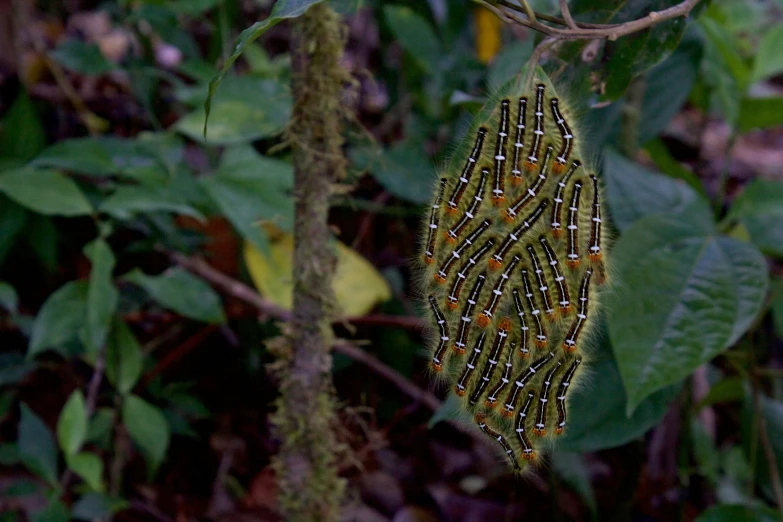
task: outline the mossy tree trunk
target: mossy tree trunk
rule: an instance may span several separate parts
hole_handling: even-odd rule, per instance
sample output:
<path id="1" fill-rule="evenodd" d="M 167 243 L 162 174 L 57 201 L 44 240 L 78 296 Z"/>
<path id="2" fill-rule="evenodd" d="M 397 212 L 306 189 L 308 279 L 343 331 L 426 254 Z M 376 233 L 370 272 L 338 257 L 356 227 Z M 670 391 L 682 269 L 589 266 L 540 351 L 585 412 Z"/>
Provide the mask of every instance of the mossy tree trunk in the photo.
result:
<path id="1" fill-rule="evenodd" d="M 331 324 L 335 309 L 332 285 L 336 262 L 328 224 L 329 197 L 334 183 L 343 177 L 345 162 L 342 149 L 341 125 L 346 116 L 343 95 L 348 75 L 339 63 L 344 49 L 344 28 L 338 15 L 326 3 L 311 8 L 295 22 L 292 46 L 292 87 L 294 106 L 288 137 L 294 153 L 295 179 L 295 239 L 293 269 L 294 286 L 293 317 L 287 328 L 287 339 L 283 357 L 278 363 L 281 391 L 273 421 L 283 443 L 274 463 L 280 488 L 280 507 L 286 521 L 337 521 L 345 483 L 338 476 L 336 464 L 337 443 L 335 404 L 330 373 L 332 333 Z"/>

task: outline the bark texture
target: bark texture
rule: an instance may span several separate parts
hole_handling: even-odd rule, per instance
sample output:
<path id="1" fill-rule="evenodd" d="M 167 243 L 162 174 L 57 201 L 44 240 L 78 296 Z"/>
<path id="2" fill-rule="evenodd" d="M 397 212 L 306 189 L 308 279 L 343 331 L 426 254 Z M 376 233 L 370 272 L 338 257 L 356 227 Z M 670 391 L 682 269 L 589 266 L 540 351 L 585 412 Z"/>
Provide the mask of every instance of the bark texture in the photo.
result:
<path id="1" fill-rule="evenodd" d="M 282 443 L 274 464 L 280 488 L 279 503 L 286 521 L 336 521 L 345 485 L 337 474 L 336 458 L 340 449 L 335 433 L 336 417 L 330 372 L 332 336 L 331 324 L 334 313 L 332 282 L 337 264 L 327 220 L 330 194 L 334 183 L 344 176 L 345 161 L 342 149 L 341 125 L 346 116 L 343 95 L 348 75 L 339 63 L 344 49 L 344 31 L 339 16 L 324 3 L 310 8 L 295 24 L 292 46 L 292 89 L 294 105 L 288 136 L 294 155 L 295 176 L 294 281 L 293 316 L 286 328 L 286 338 L 277 343 L 278 359 L 276 370 L 281 382 L 281 393 L 273 420 Z"/>

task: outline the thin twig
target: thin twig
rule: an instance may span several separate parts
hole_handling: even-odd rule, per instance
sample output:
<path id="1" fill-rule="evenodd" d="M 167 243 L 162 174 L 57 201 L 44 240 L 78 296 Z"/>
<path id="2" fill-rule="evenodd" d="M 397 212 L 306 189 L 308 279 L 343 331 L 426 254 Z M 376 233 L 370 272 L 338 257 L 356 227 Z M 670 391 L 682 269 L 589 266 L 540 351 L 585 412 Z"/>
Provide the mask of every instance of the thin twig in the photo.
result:
<path id="1" fill-rule="evenodd" d="M 531 91 L 533 79 L 541 57 L 545 50 L 555 43 L 559 39 L 552 37 L 548 37 L 539 43 L 534 50 L 528 63 L 528 67 L 524 83 L 524 87 L 527 92 Z"/>
<path id="2" fill-rule="evenodd" d="M 562 16 L 565 21 L 567 26 L 572 29 L 577 30 L 579 29 L 574 20 L 571 14 L 569 9 L 567 0 L 559 0 L 560 7 Z"/>
<path id="3" fill-rule="evenodd" d="M 268 301 L 252 288 L 221 273 L 210 266 L 202 259 L 189 257 L 176 252 L 168 252 L 170 259 L 184 268 L 200 276 L 223 292 L 251 305 L 264 315 L 286 321 L 290 320 L 292 316 L 291 312 Z M 440 406 L 441 401 L 429 391 L 420 388 L 400 374 L 373 356 L 344 340 L 338 340 L 333 346 L 335 351 L 365 365 L 377 374 L 386 379 L 411 398 L 434 411 Z M 391 326 L 402 326 L 416 328 L 421 326 L 420 321 L 403 321 L 393 324 L 389 316 L 376 315 L 353 319 L 352 322 L 367 324 L 385 324 Z"/>
<path id="4" fill-rule="evenodd" d="M 534 23 L 536 23 L 537 22 L 536 15 L 535 11 L 531 8 L 527 0 L 520 0 L 521 4 L 522 4 L 522 8 L 530 21 Z"/>

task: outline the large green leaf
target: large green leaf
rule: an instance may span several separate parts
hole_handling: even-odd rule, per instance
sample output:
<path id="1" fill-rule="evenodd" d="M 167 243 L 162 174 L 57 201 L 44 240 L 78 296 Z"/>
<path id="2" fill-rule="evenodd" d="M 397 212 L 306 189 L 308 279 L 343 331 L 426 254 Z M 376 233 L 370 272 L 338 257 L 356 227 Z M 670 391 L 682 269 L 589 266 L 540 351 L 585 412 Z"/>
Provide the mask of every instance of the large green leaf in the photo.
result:
<path id="1" fill-rule="evenodd" d="M 115 317 L 108 341 L 106 356 L 106 374 L 109 381 L 121 394 L 126 394 L 132 390 L 141 374 L 143 367 L 143 354 L 140 346 L 135 336 L 128 326 L 119 318 Z"/>
<path id="2" fill-rule="evenodd" d="M 738 128 L 739 132 L 746 132 L 753 129 L 760 128 L 762 129 L 776 127 L 783 125 L 783 97 L 763 97 L 757 98 L 743 97 L 740 103 L 739 111 Z"/>
<path id="3" fill-rule="evenodd" d="M 57 437 L 60 447 L 67 456 L 73 456 L 78 452 L 85 440 L 87 434 L 88 422 L 88 417 L 85 399 L 83 394 L 80 389 L 76 389 L 69 397 L 60 413 L 57 426 Z"/>
<path id="4" fill-rule="evenodd" d="M 733 344 L 755 319 L 765 297 L 768 283 L 766 261 L 754 246 L 731 238 L 718 236 L 709 220 L 708 210 L 692 207 L 689 211 L 676 215 L 652 215 L 641 219 L 628 228 L 614 247 L 613 254 L 619 289 L 608 296 L 608 326 L 615 353 L 628 396 L 628 413 L 632 412 L 641 401 L 655 391 L 680 380 Z"/>
<path id="5" fill-rule="evenodd" d="M 49 296 L 39 311 L 33 324 L 28 353 L 28 358 L 49 348 L 59 349 L 67 341 L 75 338 L 78 331 L 84 325 L 89 286 L 87 282 L 82 280 L 68 282 Z"/>
<path id="6" fill-rule="evenodd" d="M 128 220 L 139 214 L 154 212 L 169 212 L 188 216 L 204 221 L 204 216 L 189 204 L 185 195 L 169 186 L 159 186 L 155 187 L 145 186 L 119 186 L 112 194 L 100 204 L 99 210 L 122 220 Z"/>
<path id="7" fill-rule="evenodd" d="M 265 79 L 252 76 L 244 76 L 226 80 L 226 86 L 231 88 L 223 89 L 211 99 L 209 143 L 215 145 L 235 145 L 274 135 L 281 133 L 290 117 L 292 102 L 288 86 L 277 79 Z M 176 125 L 176 130 L 197 141 L 206 142 L 203 132 L 205 119 L 205 112 L 203 108 L 197 108 L 179 121 Z"/>
<path id="8" fill-rule="evenodd" d="M 53 436 L 48 428 L 40 418 L 25 404 L 21 404 L 21 418 L 19 426 L 18 447 L 18 453 L 21 460 L 28 469 L 45 480 L 50 484 L 56 484 L 58 478 L 57 463 L 57 452 Z"/>
<path id="9" fill-rule="evenodd" d="M 0 123 L 0 156 L 25 161 L 32 159 L 45 145 L 46 140 L 45 131 L 35 108 L 26 91 L 22 91 L 11 106 Z"/>
<path id="10" fill-rule="evenodd" d="M 244 238 L 252 242 L 263 252 L 268 251 L 268 243 L 266 235 L 259 225 L 263 221 L 269 221 L 285 231 L 291 231 L 293 224 L 293 200 L 291 194 L 293 187 L 293 170 L 290 164 L 261 156 L 248 146 L 241 146 L 226 151 L 219 168 L 213 177 L 202 178 L 202 186 L 220 210 Z"/>
<path id="11" fill-rule="evenodd" d="M 630 417 L 626 414 L 627 408 L 626 394 L 621 376 L 607 336 L 602 327 L 596 334 L 596 349 L 580 371 L 582 375 L 581 382 L 569 393 L 568 406 L 568 423 L 564 435 L 557 442 L 557 450 L 580 452 L 595 451 L 620 446 L 642 436 L 662 419 L 668 409 L 670 403 L 676 396 L 681 388 L 679 383 L 663 388 L 643 400 Z"/>
<path id="12" fill-rule="evenodd" d="M 392 32 L 395 40 L 403 49 L 409 53 L 424 70 L 430 73 L 436 70 L 439 61 L 443 55 L 442 46 L 431 25 L 422 17 L 409 7 L 397 5 L 385 5 L 383 11 L 385 20 Z"/>
<path id="13" fill-rule="evenodd" d="M 122 414 L 122 420 L 133 442 L 139 447 L 147 462 L 148 474 L 152 476 L 163 461 L 169 444 L 170 430 L 165 418 L 159 409 L 140 398 L 134 395 L 130 395 L 123 401 Z"/>
<path id="14" fill-rule="evenodd" d="M 208 93 L 204 106 L 204 119 L 203 134 L 205 140 L 207 133 L 207 122 L 210 115 L 211 103 L 217 87 L 233 64 L 250 44 L 272 27 L 283 20 L 298 17 L 305 13 L 310 7 L 319 3 L 324 0 L 278 0 L 275 4 L 269 17 L 263 21 L 257 22 L 242 32 L 237 39 L 232 53 L 226 60 L 221 70 L 209 83 Z"/>
<path id="15" fill-rule="evenodd" d="M 89 281 L 84 329 L 82 340 L 90 353 L 95 354 L 102 348 L 106 341 L 111 321 L 117 307 L 119 295 L 113 283 L 112 275 L 115 264 L 115 257 L 109 245 L 102 239 L 97 239 L 85 246 L 84 253 L 92 264 Z"/>
<path id="16" fill-rule="evenodd" d="M 420 144 L 400 143 L 387 150 L 367 147 L 354 150 L 351 155 L 351 159 L 358 168 L 370 170 L 377 181 L 394 196 L 418 204 L 424 204 L 430 201 L 436 177 L 432 162 L 424 153 Z"/>
<path id="17" fill-rule="evenodd" d="M 66 464 L 71 470 L 84 480 L 87 485 L 94 491 L 101 492 L 104 490 L 103 474 L 103 462 L 99 456 L 90 452 L 82 452 L 74 455 L 66 455 Z"/>
<path id="18" fill-rule="evenodd" d="M 65 175 L 55 170 L 24 167 L 3 172 L 0 176 L 0 191 L 21 205 L 40 214 L 70 216 L 87 215 L 93 213 L 93 208 L 76 183 Z"/>
<path id="19" fill-rule="evenodd" d="M 694 522 L 778 522 L 783 521 L 783 515 L 772 509 L 761 506 L 752 507 L 741 505 L 715 505 L 710 508 L 699 516 Z"/>
<path id="20" fill-rule="evenodd" d="M 602 176 L 606 186 L 606 193 L 612 221 L 622 232 L 639 219 L 650 214 L 662 213 L 675 214 L 686 211 L 690 206 L 704 204 L 696 192 L 686 183 L 649 170 L 636 163 L 629 160 L 612 149 L 607 148 L 604 153 Z"/>
<path id="21" fill-rule="evenodd" d="M 783 53 L 780 52 L 783 47 L 783 24 L 779 24 L 767 29 L 761 37 L 755 59 L 752 74 L 752 81 L 758 81 L 778 74 L 783 72 Z"/>
<path id="22" fill-rule="evenodd" d="M 673 53 L 665 60 L 648 71 L 645 76 L 644 85 L 644 95 L 638 129 L 638 136 L 639 144 L 644 144 L 659 134 L 683 106 L 697 79 L 700 65 L 703 55 L 703 44 L 694 31 L 688 31 L 685 38 Z M 676 81 L 671 80 L 676 77 Z"/>
<path id="23" fill-rule="evenodd" d="M 185 317 L 209 323 L 220 323 L 225 322 L 225 317 L 219 297 L 207 283 L 186 271 L 180 268 L 172 268 L 157 276 L 149 276 L 137 269 L 126 275 L 124 279 L 145 289 L 155 301 L 159 303 L 162 307 L 170 309 Z"/>
<path id="24" fill-rule="evenodd" d="M 729 218 L 737 219 L 741 221 L 747 230 L 753 243 L 765 252 L 779 256 L 783 256 L 783 183 L 772 181 L 757 179 L 748 184 L 734 202 L 729 213 Z"/>

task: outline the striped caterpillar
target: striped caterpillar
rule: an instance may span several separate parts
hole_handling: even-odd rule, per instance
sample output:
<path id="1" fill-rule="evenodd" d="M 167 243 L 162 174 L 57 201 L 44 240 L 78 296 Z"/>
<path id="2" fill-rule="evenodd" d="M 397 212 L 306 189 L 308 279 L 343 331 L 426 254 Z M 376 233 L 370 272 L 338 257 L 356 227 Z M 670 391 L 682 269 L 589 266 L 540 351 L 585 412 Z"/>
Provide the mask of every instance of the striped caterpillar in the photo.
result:
<path id="1" fill-rule="evenodd" d="M 423 234 L 424 287 L 433 330 L 430 367 L 449 385 L 481 431 L 491 437 L 517 473 L 536 458 L 537 447 L 567 430 L 568 392 L 579 379 L 589 332 L 599 308 L 599 287 L 605 280 L 606 243 L 602 229 L 601 195 L 597 177 L 587 168 L 569 110 L 547 77 L 540 70 L 530 93 L 512 80 L 483 107 L 438 184 Z"/>

